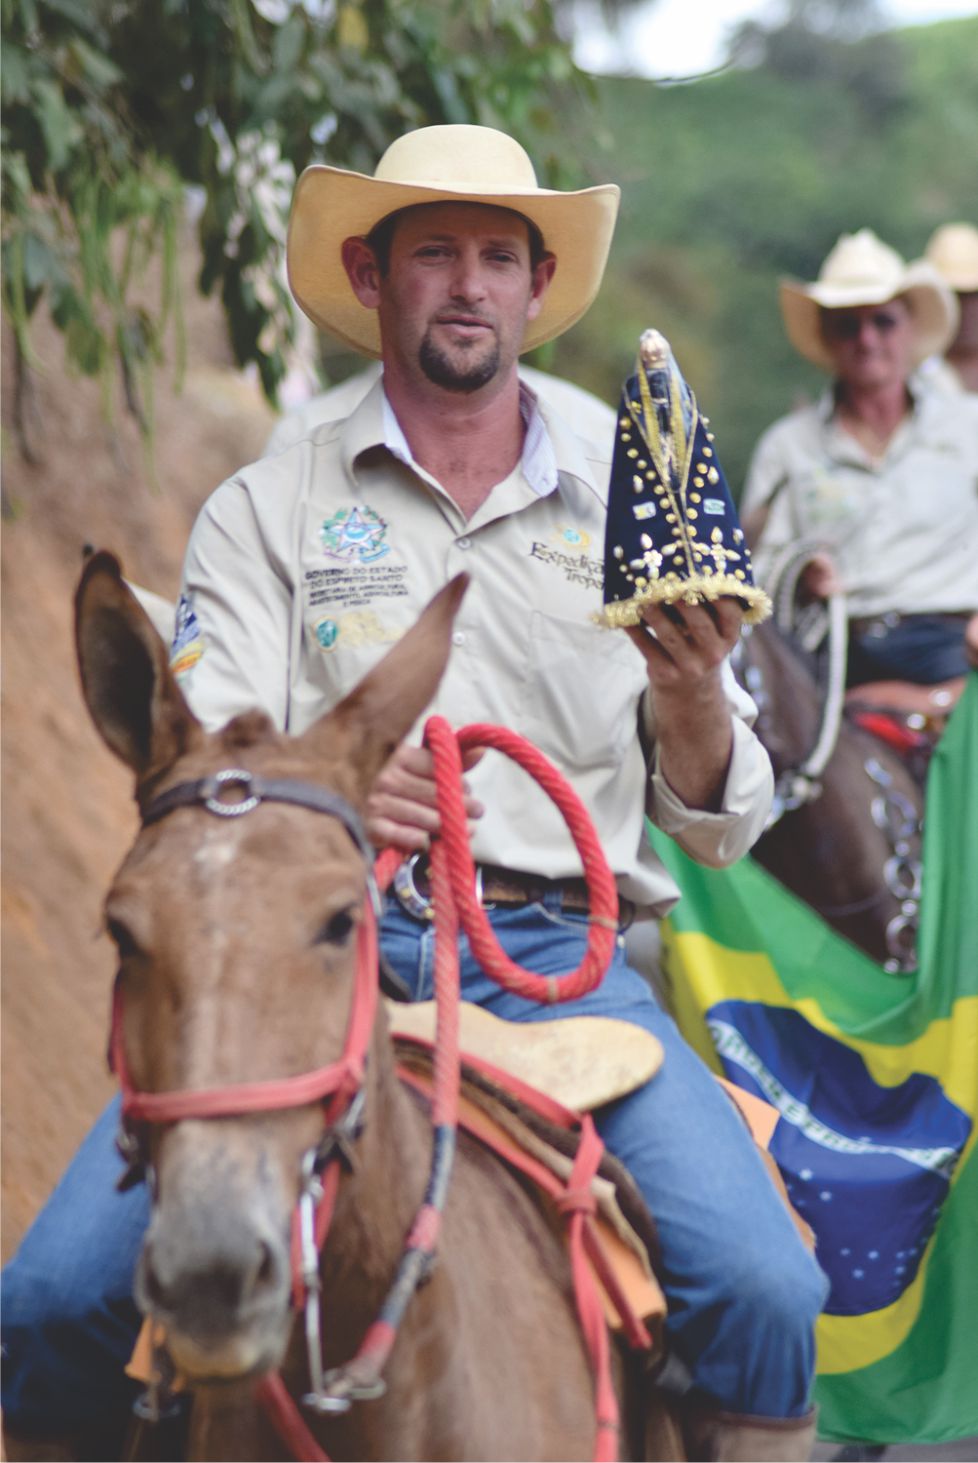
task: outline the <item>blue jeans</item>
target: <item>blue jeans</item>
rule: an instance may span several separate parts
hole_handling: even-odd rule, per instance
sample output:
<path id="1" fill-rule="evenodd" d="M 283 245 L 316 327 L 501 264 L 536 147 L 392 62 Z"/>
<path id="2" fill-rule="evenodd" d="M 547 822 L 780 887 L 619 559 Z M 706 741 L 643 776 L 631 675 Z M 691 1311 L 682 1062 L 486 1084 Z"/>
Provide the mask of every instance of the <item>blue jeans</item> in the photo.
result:
<path id="1" fill-rule="evenodd" d="M 967 616 L 947 614 L 912 614 L 900 616 L 881 616 L 850 629 L 847 675 L 847 684 L 851 686 L 875 681 L 895 679 L 926 685 L 932 685 L 967 674 L 969 668 L 964 639 Z"/>
<path id="2" fill-rule="evenodd" d="M 115 1188 L 125 1166 L 115 1147 L 120 1105 L 118 1097 L 103 1111 L 3 1273 L 2 1300 L 3 1369 L 2 1398 L 5 1423 L 16 1434 L 49 1436 L 106 1428 L 121 1432 L 140 1387 L 124 1374 L 141 1321 L 132 1293 L 135 1268 L 149 1220 L 150 1200 L 143 1183 L 120 1195 Z"/>
<path id="3" fill-rule="evenodd" d="M 622 940 L 602 985 L 588 995 L 557 1007 L 540 1005 L 504 991 L 480 970 L 462 938 L 462 995 L 505 1019 L 534 1021 L 585 1013 L 623 1018 L 653 1032 L 665 1046 L 664 1068 L 644 1087 L 600 1111 L 597 1124 L 609 1149 L 631 1169 L 656 1219 L 662 1244 L 671 1343 L 702 1399 L 725 1410 L 779 1417 L 797 1416 L 807 1410 L 814 1367 L 814 1324 L 827 1292 L 826 1280 L 802 1244 L 733 1105 L 652 997 L 648 984 L 626 964 Z M 13 1431 L 51 1431 L 56 1420 L 65 1431 L 88 1422 L 127 1399 L 131 1386 L 121 1374 L 139 1323 L 131 1295 L 133 1269 L 148 1219 L 148 1199 L 144 1186 L 119 1196 L 113 1188 L 121 1168 L 112 1141 L 118 1106 L 113 1103 L 95 1126 L 4 1273 L 4 1411 Z M 495 932 L 512 959 L 543 974 L 560 975 L 578 965 L 586 938 L 586 917 L 563 912 L 549 903 L 491 911 Z M 386 957 L 417 999 L 431 999 L 434 931 L 393 905 L 384 916 L 381 939 Z"/>

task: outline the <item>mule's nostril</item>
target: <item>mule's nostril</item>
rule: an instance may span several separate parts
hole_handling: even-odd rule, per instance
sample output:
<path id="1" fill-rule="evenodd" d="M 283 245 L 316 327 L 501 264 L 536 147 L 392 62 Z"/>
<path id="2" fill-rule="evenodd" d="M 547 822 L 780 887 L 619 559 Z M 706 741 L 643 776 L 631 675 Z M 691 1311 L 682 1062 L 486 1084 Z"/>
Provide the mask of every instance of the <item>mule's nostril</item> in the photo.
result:
<path id="1" fill-rule="evenodd" d="M 255 1273 L 256 1288 L 260 1289 L 274 1284 L 277 1278 L 277 1265 L 275 1255 L 271 1247 L 263 1240 L 260 1244 L 260 1259 Z"/>

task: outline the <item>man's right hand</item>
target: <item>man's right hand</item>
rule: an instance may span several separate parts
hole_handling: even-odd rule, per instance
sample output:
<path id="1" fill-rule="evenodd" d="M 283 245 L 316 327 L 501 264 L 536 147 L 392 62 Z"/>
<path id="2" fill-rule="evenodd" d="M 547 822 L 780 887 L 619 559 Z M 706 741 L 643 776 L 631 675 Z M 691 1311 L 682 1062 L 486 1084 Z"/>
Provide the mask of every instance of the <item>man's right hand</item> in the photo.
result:
<path id="1" fill-rule="evenodd" d="M 809 599 L 825 599 L 832 595 L 843 592 L 844 586 L 834 562 L 828 554 L 819 551 L 811 557 L 801 574 L 801 585 L 804 595 Z"/>
<path id="2" fill-rule="evenodd" d="M 440 831 L 432 755 L 428 749 L 401 743 L 378 776 L 367 802 L 367 832 L 375 847 L 380 848 L 393 845 L 410 852 L 429 848 L 431 837 Z M 484 814 L 484 806 L 472 796 L 467 783 L 463 783 L 465 811 L 470 825 Z M 467 771 L 481 759 L 485 749 L 475 748 L 463 753 L 463 766 Z"/>

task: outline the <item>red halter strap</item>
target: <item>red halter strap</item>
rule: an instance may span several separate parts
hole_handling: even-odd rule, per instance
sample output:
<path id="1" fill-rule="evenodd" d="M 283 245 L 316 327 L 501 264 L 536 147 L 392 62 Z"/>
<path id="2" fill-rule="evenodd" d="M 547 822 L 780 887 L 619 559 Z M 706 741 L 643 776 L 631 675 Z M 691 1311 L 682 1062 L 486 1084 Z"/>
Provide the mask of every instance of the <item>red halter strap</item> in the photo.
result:
<path id="1" fill-rule="evenodd" d="M 163 1124 L 190 1118 L 211 1118 L 305 1106 L 332 1095 L 331 1116 L 354 1096 L 362 1084 L 366 1054 L 377 1008 L 377 939 L 374 912 L 378 906 L 376 887 L 370 874 L 371 909 L 367 910 L 359 933 L 354 994 L 341 1059 L 326 1067 L 287 1078 L 204 1089 L 185 1089 L 155 1093 L 140 1092 L 132 1084 L 124 1049 L 121 987 L 118 980 L 113 995 L 110 1062 L 121 1087 L 123 1120 Z M 180 808 L 201 807 L 216 816 L 234 818 L 249 814 L 264 801 L 284 802 L 332 817 L 341 823 L 370 867 L 373 855 L 359 813 L 342 797 L 329 788 L 291 779 L 269 779 L 240 768 L 227 768 L 197 780 L 178 784 L 157 796 L 142 808 L 142 824 L 147 827 Z"/>
<path id="2" fill-rule="evenodd" d="M 141 1091 L 133 1086 L 124 1052 L 121 987 L 117 981 L 113 996 L 111 1044 L 111 1063 L 121 1088 L 123 1119 L 136 1122 L 171 1123 L 190 1118 L 209 1118 L 302 1107 L 332 1095 L 335 1107 L 351 1099 L 361 1086 L 378 1000 L 376 921 L 369 907 L 359 931 L 354 992 L 341 1059 L 325 1067 L 286 1078 L 200 1089 L 184 1089 L 152 1093 Z"/>

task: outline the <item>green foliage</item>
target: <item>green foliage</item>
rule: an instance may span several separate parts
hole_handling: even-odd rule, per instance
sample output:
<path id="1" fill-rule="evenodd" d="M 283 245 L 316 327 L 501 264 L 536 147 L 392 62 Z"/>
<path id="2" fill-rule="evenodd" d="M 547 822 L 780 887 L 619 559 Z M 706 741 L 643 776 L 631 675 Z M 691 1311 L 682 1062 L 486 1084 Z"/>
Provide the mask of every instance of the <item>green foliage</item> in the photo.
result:
<path id="1" fill-rule="evenodd" d="M 2 164 L 4 203 L 2 281 L 4 306 L 16 339 L 22 364 L 32 362 L 28 321 L 43 298 L 64 336 L 68 361 L 81 372 L 102 378 L 108 405 L 113 361 L 119 362 L 129 404 L 148 431 L 152 373 L 168 323 L 174 320 L 179 341 L 175 271 L 177 231 L 182 203 L 181 183 L 166 158 L 138 145 L 125 111 L 120 68 L 107 52 L 107 36 L 98 7 L 72 0 L 4 0 Z M 134 290 L 150 258 L 159 255 L 163 262 L 161 298 L 153 313 L 137 300 Z"/>
<path id="2" fill-rule="evenodd" d="M 976 219 L 974 138 L 978 135 L 977 17 L 850 40 L 809 31 L 806 74 L 768 59 L 689 85 L 661 87 L 633 78 L 603 78 L 598 85 L 603 130 L 616 139 L 610 155 L 592 147 L 583 160 L 596 173 L 623 185 L 622 215 L 606 281 L 594 309 L 554 350 L 551 365 L 614 403 L 643 328 L 653 325 L 665 331 L 715 427 L 731 488 L 738 492 L 753 445 L 763 429 L 805 397 L 822 391 L 826 379 L 791 350 L 777 308 L 777 279 L 784 275 L 811 280 L 839 235 L 868 225 L 909 259 L 920 255 L 934 227 L 950 219 Z"/>
<path id="3" fill-rule="evenodd" d="M 323 0 L 313 7 L 291 0 L 3 0 L 3 297 L 23 361 L 31 361 L 29 320 L 43 298 L 49 304 L 74 368 L 103 378 L 108 402 L 115 363 L 121 366 L 129 403 L 147 431 L 152 367 L 160 360 L 168 321 L 179 327 L 176 263 L 177 233 L 188 185 L 202 201 L 198 224 L 203 253 L 202 289 L 220 291 L 237 362 L 255 362 L 271 399 L 284 374 L 293 321 L 280 260 L 289 203 L 297 171 L 326 152 L 330 162 L 369 171 L 392 138 L 413 126 L 470 120 L 505 128 L 525 141 L 551 182 L 561 182 L 552 105 L 557 90 L 582 96 L 587 89 L 554 25 L 554 0 Z M 142 281 L 151 262 L 162 271 L 159 303 L 148 309 Z"/>
<path id="4" fill-rule="evenodd" d="M 910 258 L 919 253 L 934 226 L 953 217 L 974 217 L 974 138 L 978 131 L 978 20 L 960 20 L 883 35 L 872 34 L 873 0 L 790 0 L 778 25 L 743 27 L 735 41 L 736 68 L 696 84 L 662 87 L 632 78 L 590 83 L 575 70 L 559 30 L 560 0 L 322 0 L 307 7 L 296 0 L 3 0 L 3 299 L 23 360 L 30 361 L 30 318 L 42 300 L 50 306 L 74 368 L 102 377 L 107 403 L 119 368 L 130 405 L 150 430 L 152 372 L 164 352 L 182 356 L 176 254 L 188 187 L 197 203 L 204 289 L 221 294 L 238 363 L 255 362 L 270 397 L 283 377 L 293 323 L 281 258 L 289 198 L 297 171 L 320 158 L 368 172 L 391 139 L 410 127 L 444 121 L 476 121 L 510 130 L 527 145 L 545 182 L 558 188 L 611 178 L 623 186 L 622 217 L 604 288 L 589 316 L 537 359 L 614 402 L 644 326 L 664 329 L 712 418 L 735 491 L 759 432 L 823 380 L 790 350 L 777 312 L 776 279 L 784 273 L 811 279 L 839 233 L 868 225 Z M 341 375 L 353 362 L 334 355 L 330 373 Z"/>

